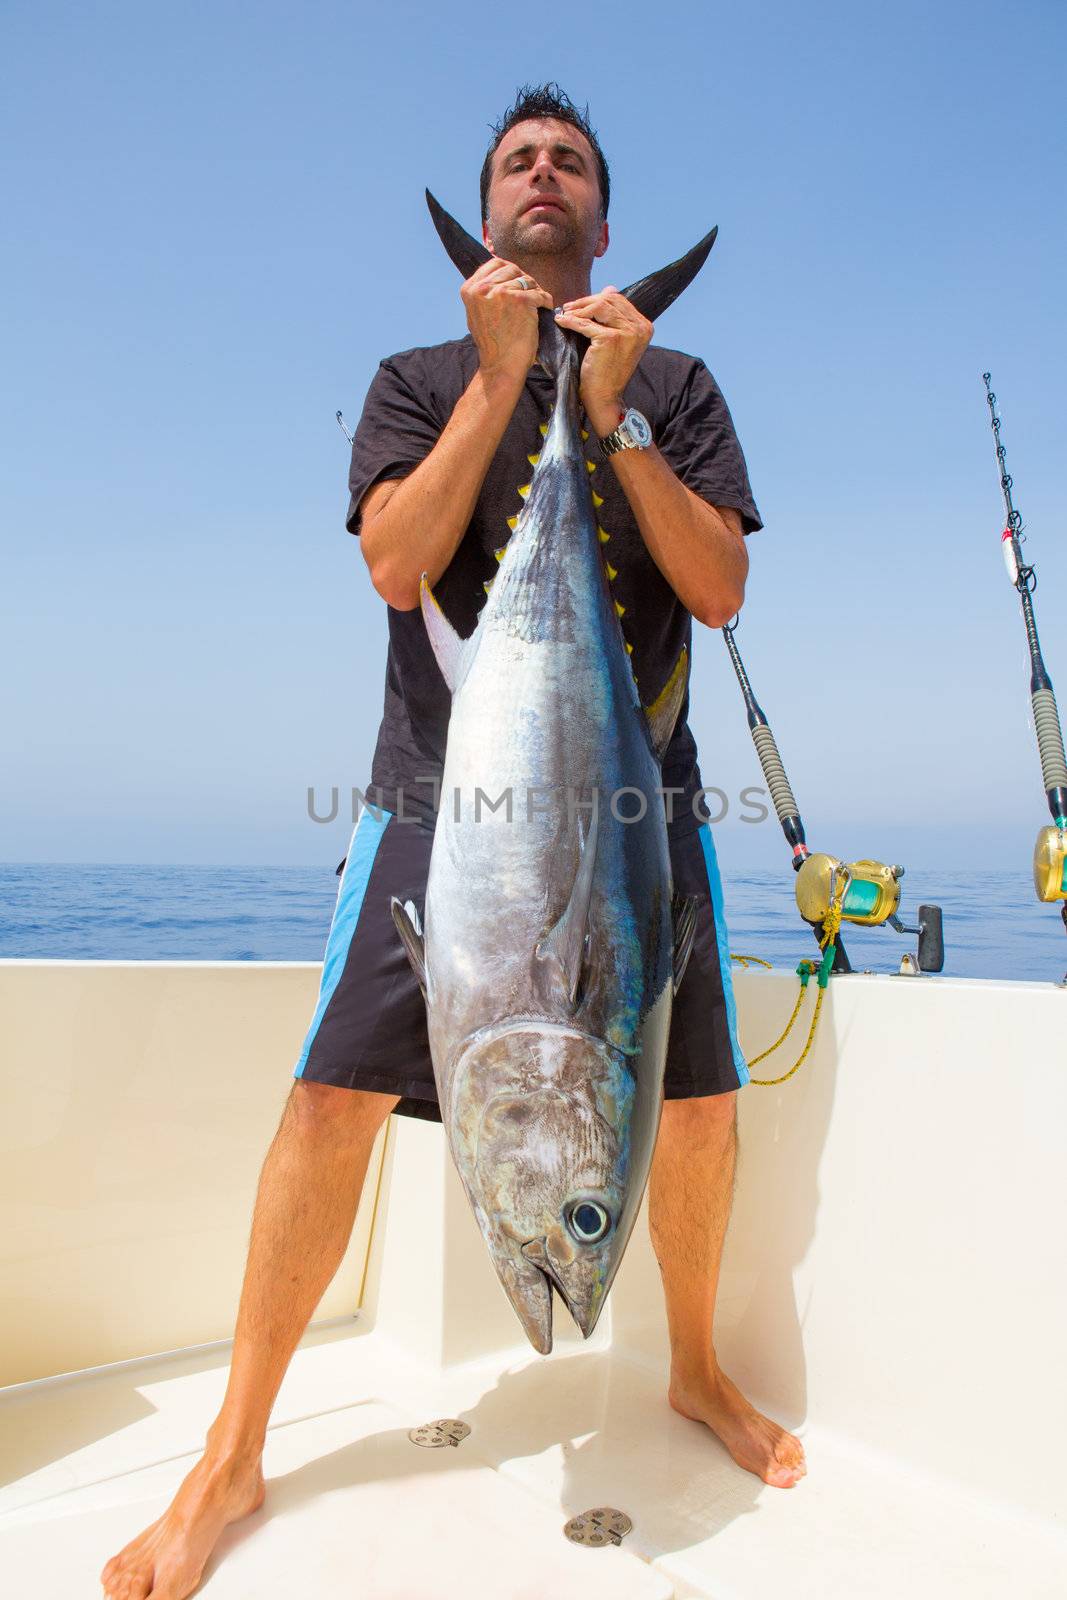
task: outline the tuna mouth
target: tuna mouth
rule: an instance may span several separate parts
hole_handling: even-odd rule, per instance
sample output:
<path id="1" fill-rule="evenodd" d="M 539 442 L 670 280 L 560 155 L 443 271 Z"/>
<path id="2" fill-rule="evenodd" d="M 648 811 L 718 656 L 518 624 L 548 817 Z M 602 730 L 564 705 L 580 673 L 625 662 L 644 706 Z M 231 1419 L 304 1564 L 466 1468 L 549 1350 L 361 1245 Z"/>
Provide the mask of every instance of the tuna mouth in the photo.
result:
<path id="1" fill-rule="evenodd" d="M 516 1257 L 509 1256 L 497 1261 L 497 1269 L 507 1297 L 533 1348 L 543 1355 L 551 1353 L 553 1346 L 553 1289 L 556 1285 L 546 1272 L 521 1253 Z"/>
<path id="2" fill-rule="evenodd" d="M 522 1256 L 542 1273 L 550 1287 L 550 1292 L 554 1288 L 584 1338 L 588 1338 L 592 1332 L 598 1317 L 599 1308 L 588 1307 L 583 1313 L 572 1303 L 567 1290 L 549 1255 L 543 1238 L 535 1238 L 524 1243 L 520 1248 Z"/>

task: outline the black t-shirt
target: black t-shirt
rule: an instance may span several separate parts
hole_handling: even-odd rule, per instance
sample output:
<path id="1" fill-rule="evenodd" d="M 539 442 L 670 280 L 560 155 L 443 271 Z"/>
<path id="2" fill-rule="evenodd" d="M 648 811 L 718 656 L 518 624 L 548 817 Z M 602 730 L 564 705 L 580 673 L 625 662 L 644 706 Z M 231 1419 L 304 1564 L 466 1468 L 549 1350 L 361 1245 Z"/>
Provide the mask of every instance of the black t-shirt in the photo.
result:
<path id="1" fill-rule="evenodd" d="M 360 533 L 359 501 L 375 483 L 408 475 L 432 450 L 478 366 L 477 348 L 470 337 L 402 352 L 383 360 L 372 382 L 353 441 L 346 527 Z M 384 709 L 366 793 L 371 803 L 432 825 L 442 775 L 451 697 L 431 649 L 420 608 L 402 612 L 389 606 Z M 647 417 L 657 446 L 683 483 L 709 503 L 738 509 L 746 533 L 762 528 L 728 407 L 708 368 L 695 357 L 653 345 L 647 349 L 623 397 Z M 588 459 L 598 464 L 592 485 L 603 500 L 597 519 L 610 538 L 602 550 L 615 572 L 612 593 L 624 609 L 622 625 L 642 701 L 649 705 L 658 696 L 685 644 L 691 657 L 692 617 L 652 560 L 620 484 L 592 432 L 585 442 Z M 530 482 L 529 458 L 543 444 L 539 426 L 548 420 L 554 399 L 554 385 L 540 367 L 533 367 L 487 474 L 470 523 L 450 563 L 433 587 L 437 600 L 462 637 L 474 632 L 486 585 L 499 568 L 495 553 L 510 537 L 509 522 L 523 507 L 517 488 Z M 680 836 L 698 827 L 708 810 L 697 793 L 701 783 L 695 742 L 688 726 L 688 691 L 663 764 L 663 786 L 684 790 L 665 801 L 671 835 Z"/>

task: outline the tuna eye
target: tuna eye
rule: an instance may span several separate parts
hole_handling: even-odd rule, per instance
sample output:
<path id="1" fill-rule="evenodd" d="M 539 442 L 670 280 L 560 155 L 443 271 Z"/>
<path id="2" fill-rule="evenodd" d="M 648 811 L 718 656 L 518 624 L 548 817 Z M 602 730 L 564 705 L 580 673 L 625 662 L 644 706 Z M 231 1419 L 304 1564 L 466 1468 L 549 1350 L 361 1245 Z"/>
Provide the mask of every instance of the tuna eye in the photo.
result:
<path id="1" fill-rule="evenodd" d="M 569 1222 L 572 1233 L 581 1243 L 597 1243 L 607 1232 L 611 1222 L 610 1216 L 602 1206 L 593 1201 L 583 1200 L 574 1205 L 569 1214 Z"/>

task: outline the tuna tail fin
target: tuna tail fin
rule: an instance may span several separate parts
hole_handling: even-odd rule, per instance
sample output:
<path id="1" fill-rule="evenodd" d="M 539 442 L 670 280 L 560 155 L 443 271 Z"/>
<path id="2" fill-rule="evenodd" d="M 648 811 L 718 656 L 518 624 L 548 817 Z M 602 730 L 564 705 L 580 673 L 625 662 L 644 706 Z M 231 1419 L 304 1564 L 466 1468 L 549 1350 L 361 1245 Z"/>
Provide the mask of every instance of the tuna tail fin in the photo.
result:
<path id="1" fill-rule="evenodd" d="M 706 261 L 717 236 L 717 225 L 682 257 L 633 284 L 622 293 L 645 317 L 654 322 L 685 290 Z"/>
<path id="2" fill-rule="evenodd" d="M 450 259 L 465 280 L 479 267 L 492 258 L 491 253 L 442 207 L 430 191 L 425 189 L 426 200 L 436 230 Z M 551 312 L 542 307 L 539 311 L 539 363 L 554 378 L 560 371 L 568 345 L 568 336 L 558 327 Z M 583 349 L 587 341 L 572 334 L 569 339 Z"/>
<path id="3" fill-rule="evenodd" d="M 598 808 L 594 799 L 594 807 L 583 837 L 579 818 L 579 859 L 577 871 L 566 909 L 550 931 L 537 941 L 534 952 L 537 969 L 549 989 L 556 995 L 562 990 L 568 1008 L 573 1013 L 577 1008 L 583 970 L 586 966 L 588 919 L 598 840 Z"/>
<path id="4" fill-rule="evenodd" d="M 681 258 L 637 281 L 624 291 L 624 296 L 645 316 L 654 321 L 683 293 L 705 262 L 717 236 L 717 225 Z M 427 188 L 425 194 L 434 225 L 448 255 L 465 280 L 492 257 L 486 247 L 472 236 L 443 208 Z M 543 343 L 547 323 L 555 327 L 551 314 L 543 310 L 540 317 Z"/>
<path id="5" fill-rule="evenodd" d="M 480 266 L 492 258 L 490 253 L 482 243 L 474 239 L 440 204 L 427 188 L 425 192 L 427 202 L 435 227 L 448 255 L 465 280 Z"/>
<path id="6" fill-rule="evenodd" d="M 674 668 L 660 693 L 651 705 L 644 709 L 650 734 L 657 758 L 661 764 L 671 739 L 687 689 L 688 680 L 687 673 L 688 658 L 687 651 L 683 645 Z"/>

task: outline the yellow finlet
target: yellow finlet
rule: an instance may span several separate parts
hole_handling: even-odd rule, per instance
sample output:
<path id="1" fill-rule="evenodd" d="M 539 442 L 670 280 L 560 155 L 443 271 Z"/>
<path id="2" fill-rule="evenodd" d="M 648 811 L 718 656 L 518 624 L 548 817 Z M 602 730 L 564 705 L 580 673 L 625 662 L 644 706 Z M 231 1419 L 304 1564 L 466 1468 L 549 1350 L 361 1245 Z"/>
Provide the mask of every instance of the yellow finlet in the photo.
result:
<path id="1" fill-rule="evenodd" d="M 519 486 L 517 492 L 524 500 L 530 495 L 531 485 L 529 483 L 522 486 Z"/>
<path id="2" fill-rule="evenodd" d="M 532 466 L 536 467 L 540 460 L 540 453 L 535 454 L 528 454 L 527 459 Z"/>
<path id="3" fill-rule="evenodd" d="M 583 441 L 587 440 L 589 436 L 588 430 L 582 428 L 581 433 L 581 437 Z"/>
<path id="4" fill-rule="evenodd" d="M 596 464 L 590 461 L 586 460 L 586 466 L 589 473 L 592 473 L 596 471 Z"/>
<path id="5" fill-rule="evenodd" d="M 592 496 L 594 507 L 598 508 L 603 505 L 604 501 L 603 497 L 599 496 L 594 490 Z"/>
<path id="6" fill-rule="evenodd" d="M 610 536 L 602 527 L 598 526 L 597 530 L 599 542 L 603 544 L 609 541 Z"/>
<path id="7" fill-rule="evenodd" d="M 609 581 L 613 581 L 618 575 L 617 570 L 609 562 L 605 562 L 605 567 Z"/>
<path id="8" fill-rule="evenodd" d="M 626 608 L 624 607 L 616 601 L 615 604 L 616 615 L 621 618 L 625 614 Z"/>
<path id="9" fill-rule="evenodd" d="M 539 424 L 539 431 L 543 437 L 547 437 L 548 429 L 548 424 Z"/>
<path id="10" fill-rule="evenodd" d="M 483 585 L 486 595 L 488 595 L 495 579 L 491 579 L 484 582 Z"/>
<path id="11" fill-rule="evenodd" d="M 494 551 L 495 558 L 499 563 L 503 559 L 507 546 L 502 546 Z"/>
<path id="12" fill-rule="evenodd" d="M 510 530 L 514 531 L 517 525 L 518 517 L 516 516 L 507 517 L 507 524 Z"/>
<path id="13" fill-rule="evenodd" d="M 632 654 L 633 646 L 630 642 L 625 642 L 625 648 L 628 654 Z"/>

